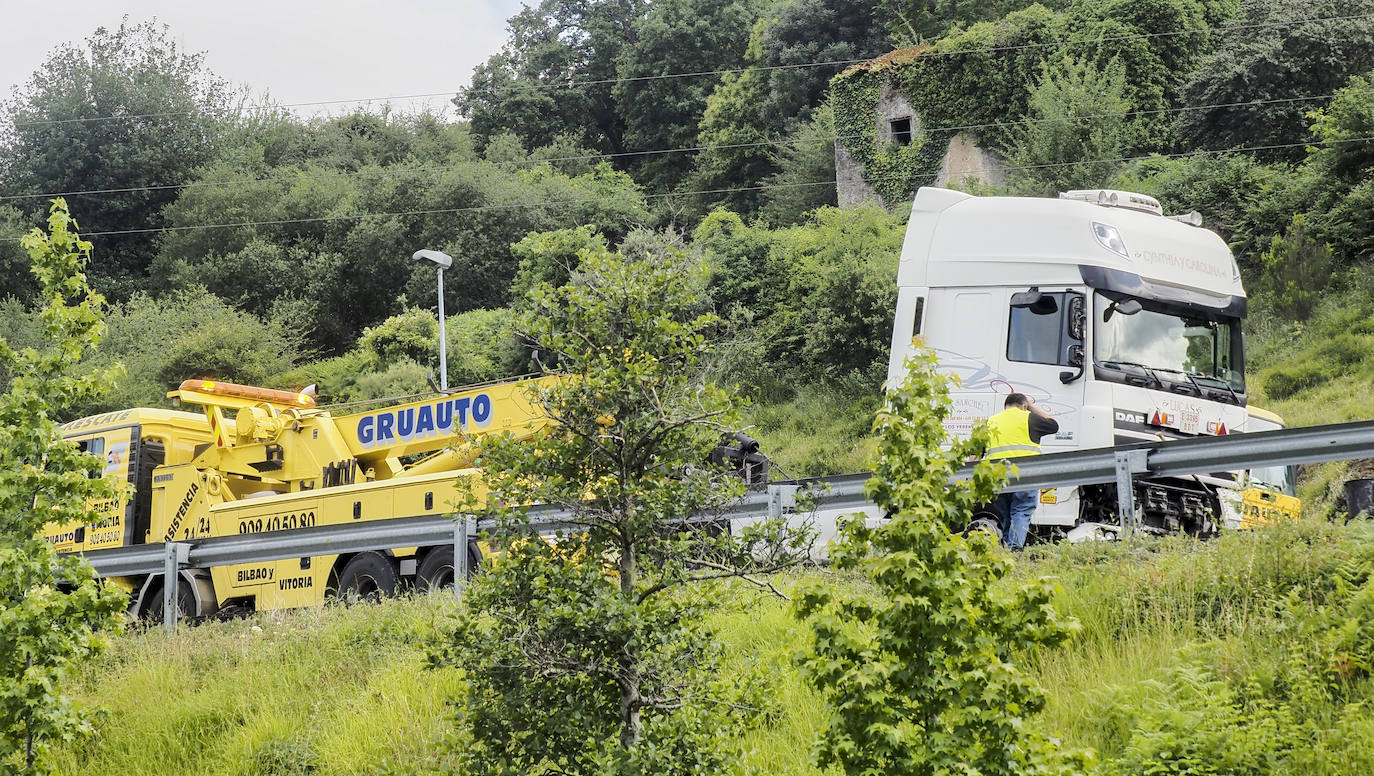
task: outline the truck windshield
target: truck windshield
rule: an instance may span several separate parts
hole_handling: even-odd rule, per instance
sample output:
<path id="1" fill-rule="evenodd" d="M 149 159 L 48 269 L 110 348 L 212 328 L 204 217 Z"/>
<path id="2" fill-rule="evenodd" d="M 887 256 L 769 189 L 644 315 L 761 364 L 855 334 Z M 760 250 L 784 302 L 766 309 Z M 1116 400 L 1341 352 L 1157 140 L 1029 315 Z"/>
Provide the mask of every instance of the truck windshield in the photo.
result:
<path id="1" fill-rule="evenodd" d="M 1174 391 L 1181 386 L 1200 396 L 1240 404 L 1245 391 L 1242 338 L 1238 319 L 1185 312 L 1141 299 L 1139 310 L 1131 315 L 1125 298 L 1119 299 L 1099 293 L 1095 295 L 1094 352 L 1096 363 L 1125 382 Z"/>
<path id="2" fill-rule="evenodd" d="M 1280 465 L 1276 465 L 1268 467 L 1249 470 L 1249 476 L 1253 484 L 1270 487 L 1289 495 L 1296 495 L 1295 471 L 1296 467 Z"/>

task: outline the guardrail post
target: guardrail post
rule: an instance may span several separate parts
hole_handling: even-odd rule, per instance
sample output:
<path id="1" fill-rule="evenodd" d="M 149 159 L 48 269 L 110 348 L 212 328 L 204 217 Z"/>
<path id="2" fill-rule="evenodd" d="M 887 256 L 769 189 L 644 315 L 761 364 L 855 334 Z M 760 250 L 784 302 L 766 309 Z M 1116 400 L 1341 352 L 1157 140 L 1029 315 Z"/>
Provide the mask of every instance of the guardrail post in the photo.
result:
<path id="1" fill-rule="evenodd" d="M 768 518 L 773 519 L 782 518 L 786 510 L 794 508 L 796 503 L 796 495 L 800 486 L 793 484 L 774 484 L 768 486 Z"/>
<path id="2" fill-rule="evenodd" d="M 1148 450 L 1118 450 L 1114 454 L 1118 497 L 1118 512 L 1123 533 L 1128 536 L 1134 535 L 1138 526 L 1138 518 L 1135 509 L 1133 482 L 1133 474 L 1148 472 L 1147 458 Z"/>
<path id="3" fill-rule="evenodd" d="M 468 575 L 470 571 L 469 566 L 468 546 L 469 538 L 469 517 L 464 515 L 454 522 L 454 587 L 455 598 L 461 599 Z"/>
<path id="4" fill-rule="evenodd" d="M 174 633 L 178 617 L 178 608 L 177 604 L 180 567 L 188 562 L 190 545 L 186 543 L 166 542 L 164 547 L 163 602 L 163 626 L 165 631 Z"/>

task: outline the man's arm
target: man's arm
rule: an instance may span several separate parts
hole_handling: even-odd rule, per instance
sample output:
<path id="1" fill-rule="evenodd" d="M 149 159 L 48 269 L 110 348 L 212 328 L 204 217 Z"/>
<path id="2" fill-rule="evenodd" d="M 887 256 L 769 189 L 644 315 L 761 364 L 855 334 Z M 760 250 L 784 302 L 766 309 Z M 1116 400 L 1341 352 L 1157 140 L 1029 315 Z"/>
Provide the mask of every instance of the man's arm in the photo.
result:
<path id="1" fill-rule="evenodd" d="M 1054 434 L 1059 430 L 1059 423 L 1032 401 L 1028 404 L 1027 409 L 1031 414 L 1028 420 L 1028 430 L 1032 440 L 1038 443 L 1043 436 Z"/>

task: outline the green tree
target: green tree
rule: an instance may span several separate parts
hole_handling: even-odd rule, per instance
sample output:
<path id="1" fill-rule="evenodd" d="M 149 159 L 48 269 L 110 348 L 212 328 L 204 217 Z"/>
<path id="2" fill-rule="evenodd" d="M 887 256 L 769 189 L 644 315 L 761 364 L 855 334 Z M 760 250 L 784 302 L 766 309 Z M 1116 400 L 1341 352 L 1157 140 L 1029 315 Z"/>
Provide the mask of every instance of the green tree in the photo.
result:
<path id="1" fill-rule="evenodd" d="M 568 229 L 531 233 L 511 246 L 512 255 L 519 260 L 519 267 L 511 288 L 511 297 L 518 303 L 523 304 L 531 292 L 541 284 L 557 287 L 567 283 L 578 266 L 585 251 L 604 252 L 607 248 L 605 238 L 588 225 Z"/>
<path id="2" fill-rule="evenodd" d="M 169 28 L 150 22 L 132 25 L 126 20 L 115 31 L 100 27 L 80 46 L 68 43 L 58 47 L 6 105 L 0 129 L 0 195 L 21 196 L 35 222 L 41 217 L 43 205 L 35 195 L 56 192 L 115 189 L 119 192 L 77 196 L 88 232 L 155 228 L 161 225 L 160 210 L 177 197 L 176 185 L 189 182 L 198 168 L 213 160 L 240 97 L 205 67 L 202 55 L 182 52 Z M 155 252 L 155 238 L 150 233 L 100 237 L 101 261 L 90 269 L 94 280 L 123 296 L 148 286 L 147 270 Z"/>
<path id="3" fill-rule="evenodd" d="M 747 71 L 726 74 L 708 100 L 701 120 L 699 142 L 703 149 L 696 162 L 692 187 L 712 192 L 701 197 L 702 211 L 719 206 L 751 217 L 763 201 L 759 184 L 778 171 L 773 144 L 804 123 L 826 95 L 831 78 L 852 62 L 877 56 L 887 51 L 890 44 L 874 13 L 874 0 L 842 0 L 833 3 L 814 0 L 779 0 L 755 23 L 745 57 Z"/>
<path id="4" fill-rule="evenodd" d="M 696 155 L 689 186 L 700 194 L 692 195 L 696 206 L 701 211 L 722 208 L 752 216 L 760 201 L 760 192 L 755 188 L 757 183 L 776 171 L 769 150 L 769 142 L 776 139 L 780 131 L 773 127 L 779 120 L 764 111 L 768 84 L 759 69 L 725 74 L 708 99 L 699 125 L 698 144 L 702 150 Z M 749 62 L 756 63 L 762 58 L 757 48 L 757 37 L 766 20 L 760 20 L 751 39 Z"/>
<path id="5" fill-rule="evenodd" d="M 1329 106 L 1312 111 L 1307 117 L 1313 122 L 1311 130 L 1318 145 L 1310 150 L 1309 162 L 1320 167 L 1323 173 L 1348 183 L 1357 183 L 1368 179 L 1370 171 L 1374 171 L 1374 150 L 1367 139 L 1374 136 L 1374 73 L 1353 76 L 1345 87 L 1336 93 Z"/>
<path id="6" fill-rule="evenodd" d="M 733 69 L 742 66 L 750 29 L 762 10 L 766 0 L 660 0 L 650 6 L 647 14 L 635 24 L 634 40 L 623 47 L 618 60 L 618 80 L 613 89 L 616 108 L 625 125 L 626 149 L 650 151 L 694 147 L 698 128 L 708 98 L 719 79 L 710 75 L 664 78 L 654 76 Z M 636 179 L 652 190 L 665 191 L 675 188 L 690 169 L 691 156 L 683 153 L 653 153 L 633 159 Z"/>
<path id="7" fill-rule="evenodd" d="M 460 768 L 472 773 L 623 774 L 717 774 L 727 769 L 731 731 L 758 701 L 748 694 L 748 677 L 724 676 L 718 669 L 719 646 L 702 620 L 716 599 L 709 581 L 779 567 L 803 557 L 803 541 L 770 522 L 735 536 L 672 521 L 724 504 L 741 492 L 741 483 L 703 461 L 721 433 L 739 428 L 731 394 L 705 380 L 700 365 L 715 318 L 703 307 L 704 270 L 676 256 L 631 260 L 603 251 L 585 253 L 574 281 L 557 289 L 542 285 L 533 295 L 534 309 L 521 319 L 525 337 L 561 368 L 562 381 L 535 397 L 555 423 L 551 433 L 526 443 L 499 436 L 482 441 L 483 480 L 463 509 L 492 510 L 508 536 L 526 524 L 522 504 L 549 503 L 570 511 L 571 532 L 555 544 L 536 539 L 505 542 L 507 555 L 471 583 L 454 635 L 441 659 L 462 668 L 466 688 L 457 705 L 464 741 L 458 754 Z"/>
<path id="8" fill-rule="evenodd" d="M 1211 149 L 1280 145 L 1291 147 L 1259 151 L 1261 158 L 1297 160 L 1303 156 L 1302 143 L 1308 138 L 1306 113 L 1314 108 L 1315 98 L 1334 93 L 1353 75 L 1363 73 L 1374 67 L 1374 23 L 1367 0 L 1245 0 L 1232 28 L 1220 35 L 1214 52 L 1198 63 L 1180 92 L 1185 105 L 1218 105 L 1214 108 L 1179 112 L 1178 127 L 1183 140 L 1192 146 Z"/>
<path id="9" fill-rule="evenodd" d="M 986 431 L 980 428 L 968 442 L 950 439 L 942 423 L 949 411 L 947 378 L 935 370 L 935 355 L 926 349 L 910 361 L 906 383 L 890 393 L 874 424 L 882 456 L 866 491 L 892 518 L 873 529 L 860 520 L 847 522 L 831 554 L 836 568 L 863 573 L 869 585 L 843 590 L 829 584 L 812 584 L 798 601 L 798 614 L 810 620 L 815 639 L 802 658 L 803 668 L 830 705 L 831 719 L 819 738 L 820 766 L 841 768 L 847 774 L 899 773 L 914 776 L 959 773 L 994 775 L 1083 773 L 1082 755 L 1067 755 L 1028 722 L 1045 705 L 1045 694 L 1018 663 L 1027 648 L 1060 644 L 1077 625 L 1060 617 L 1052 605 L 1053 587 L 1046 579 L 1007 591 L 998 585 L 1013 562 L 987 534 L 961 535 L 977 504 L 990 500 L 1004 481 L 1005 469 L 989 461 L 976 466 L 971 479 L 950 485 L 951 474 L 986 445 Z"/>
<path id="10" fill-rule="evenodd" d="M 774 151 L 774 161 L 778 172 L 766 178 L 761 214 L 771 224 L 780 226 L 798 223 L 809 213 L 821 207 L 837 205 L 835 181 L 835 128 L 833 111 L 827 103 L 813 111 L 811 118 L 791 133 L 784 144 Z"/>
<path id="11" fill-rule="evenodd" d="M 867 370 L 886 356 L 895 308 L 895 277 L 904 231 L 902 219 L 872 205 L 843 210 L 826 206 L 813 211 L 804 223 L 773 231 L 761 225 L 747 226 L 737 214 L 717 210 L 702 221 L 693 235 L 692 249 L 702 255 L 711 268 L 711 293 L 715 304 L 733 321 L 749 320 L 752 337 L 766 353 L 763 363 L 736 364 L 730 373 L 741 375 L 757 370 L 836 377 Z"/>
<path id="12" fill-rule="evenodd" d="M 1129 119 L 1124 115 L 1132 108 L 1125 94 L 1127 85 L 1124 67 L 1116 59 L 1100 70 L 1088 60 L 1066 58 L 1044 64 L 1039 83 L 1032 89 L 1027 120 L 1022 127 L 1013 158 L 1016 166 L 1013 176 L 1017 186 L 1029 193 L 1048 195 L 1072 189 L 1102 187 L 1121 166 L 1123 155 L 1131 145 Z"/>
<path id="13" fill-rule="evenodd" d="M 457 136 L 402 118 L 391 118 L 383 125 L 355 116 L 346 126 L 367 128 L 380 139 L 342 143 L 338 121 L 309 125 L 303 138 L 285 138 L 273 152 L 289 163 L 272 167 L 264 149 L 256 147 L 212 166 L 165 211 L 170 225 L 180 227 L 229 222 L 249 225 L 215 229 L 184 228 L 165 236 L 154 270 L 174 287 L 202 286 L 254 316 L 272 318 L 282 303 L 303 309 L 310 325 L 302 334 L 315 349 L 334 356 L 347 350 L 364 329 L 404 310 L 406 300 L 432 300 L 435 286 L 433 269 L 407 259 L 419 246 L 442 250 L 456 259 L 446 284 L 446 309 L 454 312 L 507 307 L 517 264 L 510 247 L 528 234 L 589 224 L 613 239 L 651 219 L 642 193 L 628 176 L 601 162 L 572 177 L 548 163 L 530 161 L 523 148 L 488 144 L 487 153 L 510 151 L 510 158 L 481 159 Z M 328 136 L 317 143 L 308 137 L 316 132 Z"/>
<path id="14" fill-rule="evenodd" d="M 1313 238 L 1309 233 L 1307 218 L 1301 213 L 1293 216 L 1284 236 L 1274 236 L 1270 248 L 1261 256 L 1261 264 L 1264 270 L 1263 285 L 1272 296 L 1277 313 L 1292 320 L 1306 320 L 1321 299 L 1330 281 L 1334 265 L 1331 246 Z"/>
<path id="15" fill-rule="evenodd" d="M 31 274 L 25 270 L 29 263 L 19 240 L 27 230 L 26 219 L 20 211 L 11 206 L 0 206 L 0 298 L 14 298 L 25 302 L 32 297 L 36 290 Z"/>
<path id="16" fill-rule="evenodd" d="M 636 25 L 648 6 L 647 0 L 544 0 L 525 7 L 508 21 L 510 37 L 504 49 L 476 68 L 469 87 L 461 89 L 454 103 L 469 120 L 480 145 L 503 133 L 514 133 L 528 149 L 540 145 L 545 138 L 568 133 L 578 138 L 581 144 L 610 154 L 624 151 L 624 126 L 612 96 L 621 48 L 634 44 Z"/>
<path id="17" fill-rule="evenodd" d="M 1341 262 L 1349 265 L 1358 264 L 1374 256 L 1374 225 L 1368 217 L 1374 197 L 1374 155 L 1366 138 L 1374 136 L 1374 74 L 1352 77 L 1348 86 L 1338 92 L 1330 105 L 1309 114 L 1315 139 L 1319 144 L 1309 149 L 1309 155 L 1304 165 L 1302 194 L 1307 195 L 1294 210 L 1307 206 L 1310 229 L 1314 238 L 1329 244 Z"/>
<path id="18" fill-rule="evenodd" d="M 872 205 L 851 209 L 821 208 L 804 224 L 781 233 L 777 248 L 789 269 L 789 302 L 782 304 L 776 353 L 778 362 L 795 361 L 814 371 L 834 376 L 867 370 L 887 357 L 896 303 L 896 274 L 904 232 L 902 219 Z"/>
<path id="19" fill-rule="evenodd" d="M 1213 37 L 1207 20 L 1215 17 L 1206 3 L 1195 0 L 1078 0 L 1065 11 L 1065 29 L 1069 39 L 1068 55 L 1090 60 L 1098 70 L 1107 71 L 1118 65 L 1124 68 L 1124 96 L 1137 115 L 1128 118 L 1133 144 L 1127 150 L 1144 149 L 1155 150 L 1172 149 L 1176 144 L 1171 108 L 1178 106 L 1181 74 L 1192 72 L 1208 49 Z M 1051 63 L 1059 67 L 1061 56 L 1051 56 Z"/>
<path id="20" fill-rule="evenodd" d="M 72 376 L 83 353 L 99 342 L 103 329 L 100 319 L 101 297 L 88 289 L 83 272 L 92 247 L 78 236 L 63 201 L 55 200 L 48 223 L 50 235 L 36 229 L 24 238 L 43 304 L 40 316 L 46 341 L 40 346 L 17 350 L 0 337 L 0 362 L 10 375 L 9 387 L 0 398 L 0 674 L 0 772 L 11 774 L 49 774 L 46 758 L 51 743 L 72 741 L 91 734 L 91 714 L 62 692 L 61 683 L 73 670 L 108 646 L 103 632 L 114 629 L 127 602 L 122 592 L 95 579 L 91 568 L 79 556 L 59 556 L 38 534 L 45 524 L 93 524 L 103 518 L 91 505 L 117 495 L 114 482 L 98 477 L 104 462 L 63 440 L 55 418 L 96 395 L 112 376 L 108 369 Z"/>
<path id="21" fill-rule="evenodd" d="M 967 26 L 979 22 L 990 22 L 1000 19 L 1009 13 L 1032 4 L 1024 0 L 878 0 L 875 12 L 888 29 L 893 38 L 903 45 L 914 45 L 928 43 L 943 36 L 957 25 Z M 1069 4 L 1070 0 L 1040 0 L 1039 4 L 1057 10 Z"/>

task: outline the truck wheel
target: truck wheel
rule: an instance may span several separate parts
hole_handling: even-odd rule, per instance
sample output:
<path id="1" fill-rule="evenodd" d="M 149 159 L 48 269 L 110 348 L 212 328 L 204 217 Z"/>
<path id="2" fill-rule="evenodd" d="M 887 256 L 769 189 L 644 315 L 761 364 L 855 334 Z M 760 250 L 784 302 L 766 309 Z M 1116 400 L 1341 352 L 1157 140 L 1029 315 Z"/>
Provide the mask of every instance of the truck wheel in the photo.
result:
<path id="1" fill-rule="evenodd" d="M 963 535 L 967 537 L 976 533 L 985 533 L 991 536 L 995 542 L 1001 543 L 1002 534 L 998 519 L 994 516 L 979 514 L 964 528 Z"/>
<path id="2" fill-rule="evenodd" d="M 431 550 L 419 566 L 416 577 L 416 586 L 420 592 L 426 593 L 452 587 L 455 580 L 453 546 L 440 546 Z M 468 548 L 468 576 L 472 574 L 480 562 L 481 553 L 475 543 L 469 543 Z"/>
<path id="3" fill-rule="evenodd" d="M 391 558 L 376 552 L 365 552 L 352 557 L 344 567 L 339 577 L 338 594 L 340 598 L 375 601 L 395 595 L 398 583 L 398 575 L 396 567 Z"/>
<path id="4" fill-rule="evenodd" d="M 155 587 L 150 589 L 138 614 L 139 619 L 154 623 L 161 623 L 163 619 L 163 586 L 159 584 Z M 188 582 L 181 580 L 177 590 L 178 621 L 181 622 L 196 616 L 196 603 Z"/>

